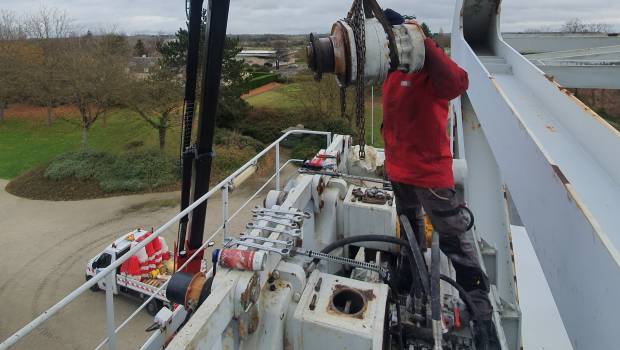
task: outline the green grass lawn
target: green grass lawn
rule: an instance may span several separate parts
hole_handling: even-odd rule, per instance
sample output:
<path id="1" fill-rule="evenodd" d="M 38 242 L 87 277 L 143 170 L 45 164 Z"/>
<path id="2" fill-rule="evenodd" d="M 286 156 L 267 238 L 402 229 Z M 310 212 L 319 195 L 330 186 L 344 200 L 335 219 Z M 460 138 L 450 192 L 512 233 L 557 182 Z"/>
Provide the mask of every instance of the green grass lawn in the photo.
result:
<path id="1" fill-rule="evenodd" d="M 246 101 L 255 107 L 262 108 L 286 110 L 287 111 L 294 111 L 304 106 L 298 100 L 301 91 L 304 85 L 310 83 L 292 83 L 281 86 L 277 88 L 261 94 L 247 98 Z M 375 95 L 374 116 L 374 142 L 373 146 L 383 148 L 383 140 L 380 133 L 380 127 L 382 120 L 382 115 L 381 98 Z M 369 99 L 367 99 L 367 107 L 365 111 L 365 136 L 367 144 L 371 145 L 371 138 L 372 122 L 370 106 L 371 106 Z"/>
<path id="2" fill-rule="evenodd" d="M 51 127 L 28 120 L 11 118 L 9 114 L 7 119 L 0 123 L 0 179 L 10 179 L 43 162 L 50 160 L 58 155 L 81 147 L 81 129 L 76 125 L 59 119 L 54 121 Z M 158 147 L 158 140 L 157 131 L 134 114 L 125 110 L 121 110 L 109 113 L 105 125 L 101 119 L 96 122 L 89 134 L 89 147 L 95 150 L 112 152 L 114 153 L 122 151 L 129 142 L 142 141 L 146 147 Z M 178 153 L 179 135 L 178 128 L 169 129 L 167 142 L 166 153 L 174 157 Z"/>
<path id="3" fill-rule="evenodd" d="M 247 98 L 246 101 L 255 107 L 263 108 L 280 109 L 290 110 L 303 107 L 297 98 L 302 88 L 303 90 L 303 84 L 297 83 L 292 83 L 290 84 L 286 84 L 264 93 Z"/>
<path id="4" fill-rule="evenodd" d="M 40 122 L 36 122 L 26 119 L 12 118 L 9 113 L 6 119 L 0 123 L 0 179 L 12 179 L 35 166 L 66 152 L 79 149 L 81 145 L 81 129 L 77 125 L 58 119 L 49 127 Z M 158 142 L 157 131 L 132 112 L 125 110 L 117 110 L 109 113 L 106 119 L 105 127 L 102 119 L 98 120 L 92 128 L 89 134 L 89 147 L 94 150 L 118 153 L 124 150 L 127 144 L 139 141 L 144 143 L 144 148 L 158 148 Z M 247 99 L 250 104 L 256 107 L 294 111 L 302 107 L 298 97 L 304 85 L 310 83 L 294 83 L 283 85 L 273 90 Z M 374 147 L 383 147 L 383 142 L 380 135 L 380 126 L 382 119 L 380 97 L 375 97 Z M 175 126 L 168 131 L 167 138 L 166 154 L 173 157 L 177 157 L 179 141 L 179 127 Z M 370 134 L 371 130 L 370 102 L 366 111 L 366 140 L 369 145 L 371 140 Z"/>

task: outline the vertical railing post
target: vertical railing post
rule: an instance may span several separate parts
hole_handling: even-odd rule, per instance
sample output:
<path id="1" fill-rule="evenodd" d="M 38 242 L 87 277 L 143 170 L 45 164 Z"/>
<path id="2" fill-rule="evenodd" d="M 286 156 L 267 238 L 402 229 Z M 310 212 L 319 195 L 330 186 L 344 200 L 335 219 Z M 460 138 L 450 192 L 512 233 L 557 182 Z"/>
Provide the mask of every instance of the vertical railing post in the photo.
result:
<path id="1" fill-rule="evenodd" d="M 327 149 L 331 143 L 331 138 L 332 134 L 331 133 L 327 133 L 329 134 L 326 134 L 326 144 L 327 142 L 326 149 Z"/>
<path id="2" fill-rule="evenodd" d="M 115 281 L 115 275 L 114 271 L 107 274 L 105 278 L 106 306 L 106 322 L 107 326 L 108 346 L 108 350 L 116 350 L 115 327 L 114 312 L 113 295 L 114 293 L 113 288 Z"/>
<path id="3" fill-rule="evenodd" d="M 275 172 L 276 170 L 275 179 L 275 188 L 278 192 L 280 189 L 280 146 L 279 141 L 275 146 Z"/>
<path id="4" fill-rule="evenodd" d="M 222 219 L 223 235 L 224 239 L 226 239 L 228 235 L 228 225 L 229 215 L 228 211 L 229 201 L 229 183 L 227 183 L 221 188 L 222 194 Z"/>

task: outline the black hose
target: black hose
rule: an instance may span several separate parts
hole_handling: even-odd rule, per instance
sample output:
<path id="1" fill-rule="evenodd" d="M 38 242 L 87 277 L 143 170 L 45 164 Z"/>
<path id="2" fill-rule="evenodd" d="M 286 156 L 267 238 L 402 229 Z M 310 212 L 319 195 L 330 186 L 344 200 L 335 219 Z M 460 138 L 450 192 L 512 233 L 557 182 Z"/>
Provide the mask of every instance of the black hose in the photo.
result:
<path id="1" fill-rule="evenodd" d="M 467 292 L 466 292 L 464 288 L 453 279 L 445 275 L 441 274 L 440 279 L 448 283 L 458 290 L 461 298 L 465 303 L 472 313 L 472 317 L 475 321 L 479 319 L 480 313 L 478 309 Z"/>
<path id="2" fill-rule="evenodd" d="M 404 350 L 403 335 L 403 328 L 401 320 L 400 304 L 397 292 L 397 290 L 391 281 L 385 280 L 384 281 L 389 287 L 392 291 L 394 295 L 394 300 L 396 307 L 396 311 L 398 327 L 398 334 L 399 340 L 398 338 L 399 348 L 400 350 Z"/>
<path id="3" fill-rule="evenodd" d="M 424 289 L 419 278 L 416 274 L 417 271 L 410 244 L 407 241 L 390 236 L 384 235 L 370 235 L 364 235 L 349 237 L 333 242 L 322 249 L 321 252 L 327 254 L 331 253 L 334 250 L 349 244 L 364 242 L 382 242 L 396 244 L 405 247 L 404 251 L 407 256 L 410 266 L 413 282 L 414 284 L 418 284 L 418 288 Z M 314 264 L 318 264 L 320 260 L 315 258 L 313 261 Z"/>
<path id="4" fill-rule="evenodd" d="M 437 233 L 434 233 L 432 237 L 431 254 L 431 264 L 430 287 L 431 309 L 431 313 L 433 321 L 440 321 L 441 317 L 440 292 L 440 260 L 439 237 Z"/>
<path id="5" fill-rule="evenodd" d="M 400 221 L 408 239 L 412 255 L 415 260 L 415 264 L 417 268 L 417 272 L 419 275 L 420 281 L 426 294 L 429 295 L 431 291 L 429 285 L 430 278 L 429 277 L 428 270 L 419 245 L 416 237 L 410 222 L 406 215 L 400 215 Z"/>
<path id="6" fill-rule="evenodd" d="M 441 326 L 441 313 L 440 290 L 440 259 L 439 236 L 435 231 L 432 236 L 431 255 L 430 293 L 430 300 L 432 324 L 433 341 L 436 348 L 442 348 L 442 340 L 440 328 Z"/>

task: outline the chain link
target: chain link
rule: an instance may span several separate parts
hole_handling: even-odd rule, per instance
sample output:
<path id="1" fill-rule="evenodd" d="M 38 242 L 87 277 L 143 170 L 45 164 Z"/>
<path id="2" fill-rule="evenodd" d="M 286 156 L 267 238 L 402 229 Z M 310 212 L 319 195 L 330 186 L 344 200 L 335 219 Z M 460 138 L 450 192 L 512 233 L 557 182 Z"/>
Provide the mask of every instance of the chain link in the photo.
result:
<path id="1" fill-rule="evenodd" d="M 356 49 L 356 59 L 357 67 L 355 89 L 355 110 L 358 144 L 360 148 L 359 153 L 360 160 L 365 158 L 365 133 L 364 98 L 364 77 L 365 55 L 366 51 L 365 44 L 365 15 L 364 11 L 363 0 L 355 0 L 348 17 L 347 21 L 353 30 Z"/>
<path id="2" fill-rule="evenodd" d="M 344 86 L 340 86 L 340 115 L 342 119 L 346 119 L 349 120 L 349 119 L 346 113 L 346 87 Z"/>

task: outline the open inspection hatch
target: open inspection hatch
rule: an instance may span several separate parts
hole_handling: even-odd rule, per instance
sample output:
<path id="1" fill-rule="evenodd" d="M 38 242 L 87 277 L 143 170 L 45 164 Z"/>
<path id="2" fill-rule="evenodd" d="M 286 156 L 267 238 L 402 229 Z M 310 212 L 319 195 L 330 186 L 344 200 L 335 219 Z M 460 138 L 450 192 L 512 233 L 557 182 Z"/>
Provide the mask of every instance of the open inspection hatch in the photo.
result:
<path id="1" fill-rule="evenodd" d="M 341 288 L 335 290 L 331 297 L 330 306 L 331 309 L 338 313 L 361 318 L 364 311 L 367 305 L 367 300 L 364 294 L 356 289 L 348 288 Z"/>

